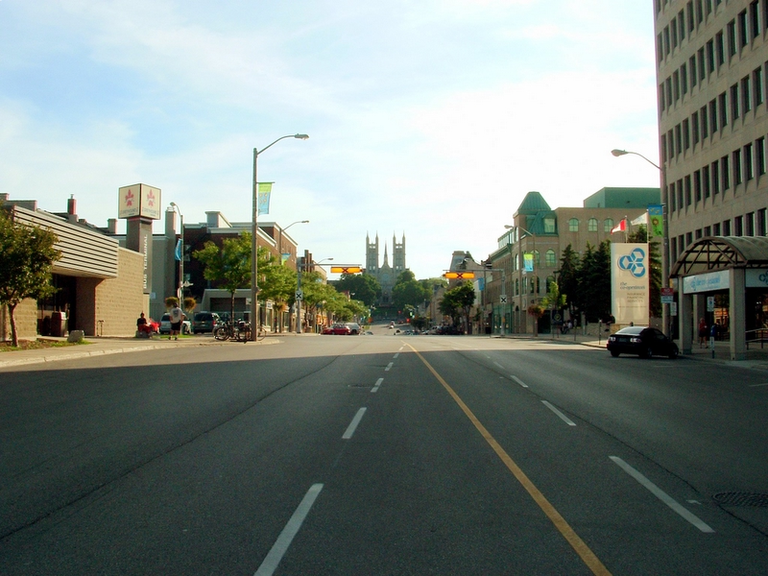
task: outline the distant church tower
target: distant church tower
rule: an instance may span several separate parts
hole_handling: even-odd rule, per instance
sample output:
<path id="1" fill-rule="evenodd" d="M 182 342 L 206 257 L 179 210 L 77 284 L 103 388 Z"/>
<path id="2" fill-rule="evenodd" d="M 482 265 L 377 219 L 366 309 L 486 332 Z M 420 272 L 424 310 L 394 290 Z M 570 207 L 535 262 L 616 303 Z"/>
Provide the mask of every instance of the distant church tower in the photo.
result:
<path id="1" fill-rule="evenodd" d="M 392 267 L 388 261 L 388 248 L 385 243 L 383 264 L 379 267 L 379 239 L 377 234 L 373 243 L 367 234 L 366 239 L 366 268 L 365 273 L 374 276 L 381 286 L 382 292 L 378 305 L 382 307 L 392 306 L 392 290 L 400 274 L 406 270 L 405 235 L 402 236 L 402 241 L 398 243 L 395 235 L 393 233 L 393 244 Z"/>

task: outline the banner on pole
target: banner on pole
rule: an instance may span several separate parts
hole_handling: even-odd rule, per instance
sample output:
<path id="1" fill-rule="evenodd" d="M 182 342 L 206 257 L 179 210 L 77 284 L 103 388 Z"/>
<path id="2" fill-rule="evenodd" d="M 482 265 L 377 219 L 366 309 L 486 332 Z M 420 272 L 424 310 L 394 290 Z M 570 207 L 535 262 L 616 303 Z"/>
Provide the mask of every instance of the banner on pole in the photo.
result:
<path id="1" fill-rule="evenodd" d="M 652 236 L 663 237 L 664 233 L 663 214 L 663 206 L 659 205 L 648 205 L 649 225 L 649 235 Z"/>
<path id="2" fill-rule="evenodd" d="M 650 276 L 648 252 L 648 244 L 611 243 L 611 278 L 612 312 L 617 324 L 622 325 L 634 324 L 645 326 L 649 324 L 649 310 Z"/>
<path id="3" fill-rule="evenodd" d="M 273 182 L 266 182 L 262 183 L 258 183 L 258 214 L 269 214 L 269 208 L 271 196 Z"/>

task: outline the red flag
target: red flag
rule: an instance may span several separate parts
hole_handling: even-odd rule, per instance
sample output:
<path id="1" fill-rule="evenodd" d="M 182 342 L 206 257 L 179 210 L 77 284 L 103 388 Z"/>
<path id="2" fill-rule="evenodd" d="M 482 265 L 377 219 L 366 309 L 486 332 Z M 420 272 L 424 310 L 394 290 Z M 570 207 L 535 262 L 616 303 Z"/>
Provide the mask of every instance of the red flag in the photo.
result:
<path id="1" fill-rule="evenodd" d="M 611 234 L 618 232 L 621 232 L 626 231 L 626 218 L 620 221 L 618 225 L 614 227 L 611 231 Z"/>

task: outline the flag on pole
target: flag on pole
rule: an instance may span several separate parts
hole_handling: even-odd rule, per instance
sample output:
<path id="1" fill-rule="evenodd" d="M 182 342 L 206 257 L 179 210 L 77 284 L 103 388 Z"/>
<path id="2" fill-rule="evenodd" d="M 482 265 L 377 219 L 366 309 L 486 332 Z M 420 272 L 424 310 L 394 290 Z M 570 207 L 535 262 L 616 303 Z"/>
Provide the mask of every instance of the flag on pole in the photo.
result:
<path id="1" fill-rule="evenodd" d="M 648 212 L 646 212 L 631 221 L 631 224 L 636 226 L 639 225 L 648 225 Z"/>
<path id="2" fill-rule="evenodd" d="M 257 210 L 258 214 L 269 214 L 269 207 L 273 182 L 267 182 L 263 183 L 258 183 L 258 203 Z"/>
<path id="3" fill-rule="evenodd" d="M 648 211 L 650 223 L 650 231 L 652 236 L 663 237 L 664 233 L 663 216 L 663 205 L 652 205 L 648 207 Z"/>
<path id="4" fill-rule="evenodd" d="M 619 222 L 617 226 L 616 226 L 611 230 L 611 234 L 613 234 L 617 232 L 621 232 L 626 231 L 626 226 L 627 222 L 626 217 Z"/>

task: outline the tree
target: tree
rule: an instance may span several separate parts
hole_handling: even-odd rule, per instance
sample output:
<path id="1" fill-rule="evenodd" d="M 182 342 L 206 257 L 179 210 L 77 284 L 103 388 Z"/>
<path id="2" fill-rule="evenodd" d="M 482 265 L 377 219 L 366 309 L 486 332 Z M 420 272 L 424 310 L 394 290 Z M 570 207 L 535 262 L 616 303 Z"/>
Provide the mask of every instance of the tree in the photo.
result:
<path id="1" fill-rule="evenodd" d="M 251 234 L 246 232 L 235 238 L 227 238 L 223 240 L 221 248 L 212 241 L 206 242 L 203 248 L 194 252 L 193 256 L 204 265 L 204 278 L 215 283 L 230 292 L 231 298 L 231 319 L 234 320 L 234 302 L 237 289 L 250 287 L 251 278 Z M 253 324 L 257 319 L 252 319 Z"/>
<path id="2" fill-rule="evenodd" d="M 659 242 L 648 241 L 647 229 L 645 225 L 640 225 L 638 229 L 627 236 L 628 243 L 648 243 L 650 277 L 649 296 L 649 317 L 660 318 L 662 314 L 661 296 L 662 278 L 662 270 L 660 247 Z"/>
<path id="3" fill-rule="evenodd" d="M 363 302 L 367 306 L 373 306 L 381 295 L 381 286 L 374 276 L 366 274 L 343 274 L 340 279 L 333 284 L 339 292 L 347 292 L 356 299 Z"/>
<path id="4" fill-rule="evenodd" d="M 560 266 L 558 278 L 558 287 L 564 295 L 568 295 L 565 305 L 567 305 L 572 317 L 578 315 L 579 309 L 574 297 L 578 294 L 579 276 L 580 261 L 578 253 L 574 251 L 571 244 L 568 244 L 561 255 Z"/>
<path id="5" fill-rule="evenodd" d="M 258 247 L 259 260 L 258 264 L 259 274 L 264 277 L 259 283 L 261 288 L 260 295 L 262 299 L 271 299 L 276 305 L 278 310 L 282 310 L 294 297 L 297 286 L 297 272 L 284 264 L 280 263 L 277 258 L 271 255 L 266 248 Z M 282 314 L 279 314 L 279 328 L 282 333 Z"/>
<path id="6" fill-rule="evenodd" d="M 603 241 L 596 250 L 588 243 L 579 268 L 578 303 L 580 310 L 584 311 L 587 321 L 594 322 L 610 317 L 611 298 L 610 273 L 610 241 Z"/>
<path id="7" fill-rule="evenodd" d="M 464 316 L 468 333 L 471 333 L 471 326 L 469 316 L 471 308 L 475 301 L 475 294 L 474 287 L 471 281 L 466 281 L 446 292 L 438 305 L 439 310 L 444 314 L 450 316 L 454 326 L 459 325 L 462 315 Z"/>
<path id="8" fill-rule="evenodd" d="M 52 283 L 52 264 L 61 257 L 62 253 L 54 247 L 58 239 L 53 231 L 36 226 L 16 224 L 6 210 L 0 208 L 0 304 L 7 307 L 11 328 L 12 345 L 18 348 L 18 333 L 15 316 L 15 309 L 20 302 L 27 298 L 39 299 L 52 295 L 56 290 Z"/>
<path id="9" fill-rule="evenodd" d="M 405 270 L 398 278 L 392 290 L 392 296 L 393 302 L 398 310 L 403 310 L 408 306 L 416 307 L 431 299 L 432 292 L 421 283 L 415 279 L 414 275 L 411 271 Z"/>

